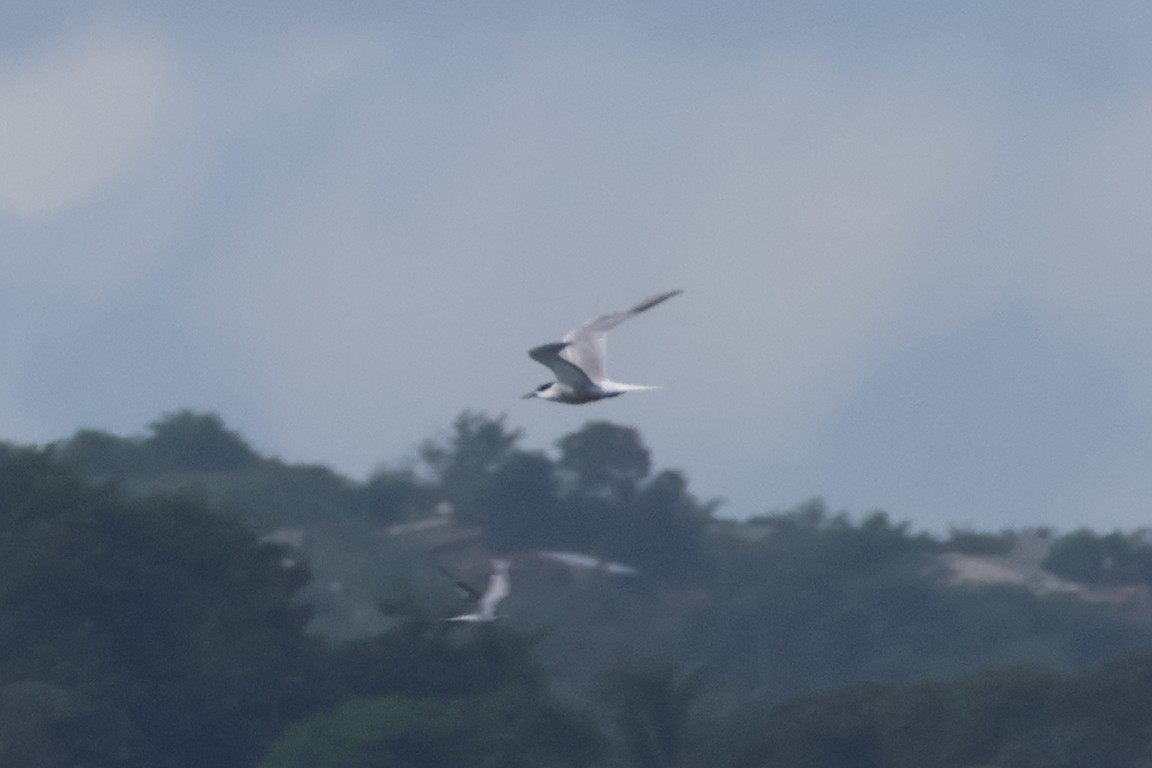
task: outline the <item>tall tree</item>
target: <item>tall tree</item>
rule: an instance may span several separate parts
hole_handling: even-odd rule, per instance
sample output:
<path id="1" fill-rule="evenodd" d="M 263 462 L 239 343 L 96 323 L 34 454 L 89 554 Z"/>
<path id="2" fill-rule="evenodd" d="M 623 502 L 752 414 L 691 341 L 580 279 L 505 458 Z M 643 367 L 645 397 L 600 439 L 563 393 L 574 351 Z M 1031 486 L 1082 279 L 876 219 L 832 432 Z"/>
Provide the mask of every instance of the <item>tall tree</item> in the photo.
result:
<path id="1" fill-rule="evenodd" d="M 557 444 L 560 450 L 559 467 L 568 472 L 572 478 L 576 491 L 582 495 L 602 497 L 620 502 L 631 498 L 639 482 L 651 472 L 650 454 L 635 429 L 599 421 L 588 423 L 578 431 L 562 437 Z"/>
<path id="2" fill-rule="evenodd" d="M 223 471 L 241 469 L 258 461 L 259 457 L 238 434 L 226 427 L 219 415 L 182 410 L 165 416 L 149 425 L 152 433 L 142 444 L 143 450 L 158 470 Z"/>
<path id="3" fill-rule="evenodd" d="M 672 664 L 662 664 L 636 669 L 620 668 L 608 674 L 602 682 L 601 690 L 615 714 L 618 731 L 624 743 L 624 752 L 634 768 L 671 768 L 685 764 L 696 732 L 695 709 L 702 691 L 702 668 L 680 669 Z"/>
<path id="4" fill-rule="evenodd" d="M 453 504 L 458 518 L 471 522 L 480 522 L 484 516 L 481 500 L 490 488 L 493 476 L 508 459 L 521 435 L 519 431 L 506 429 L 503 416 L 494 418 L 476 412 L 464 412 L 453 423 L 453 431 L 447 441 L 427 441 L 421 446 L 420 457 L 431 472 L 445 498 Z"/>
<path id="5" fill-rule="evenodd" d="M 37 680 L 74 694 L 103 726 L 71 729 L 73 733 L 101 734 L 75 746 L 78 763 L 136 766 L 243 766 L 287 722 L 310 706 L 316 649 L 303 632 L 308 613 L 291 599 L 300 584 L 298 574 L 281 568 L 278 550 L 261 545 L 235 521 L 210 512 L 198 502 L 185 498 L 127 499 L 110 487 L 90 487 L 74 472 L 57 464 L 48 451 L 18 450 L 0 454 L 0 626 L 0 685 Z"/>

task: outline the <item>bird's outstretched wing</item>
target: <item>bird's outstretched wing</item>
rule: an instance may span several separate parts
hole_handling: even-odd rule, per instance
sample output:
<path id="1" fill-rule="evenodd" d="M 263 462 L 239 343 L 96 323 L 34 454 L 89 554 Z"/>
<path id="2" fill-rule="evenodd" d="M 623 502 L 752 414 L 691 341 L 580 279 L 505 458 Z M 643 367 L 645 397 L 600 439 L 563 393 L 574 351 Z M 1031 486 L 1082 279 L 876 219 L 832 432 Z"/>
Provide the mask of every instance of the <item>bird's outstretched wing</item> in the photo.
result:
<path id="1" fill-rule="evenodd" d="M 568 341 L 537 346 L 529 351 L 530 357 L 551 369 L 557 380 L 579 391 L 586 390 L 594 386 L 588 375 L 576 364 L 560 355 L 569 345 Z"/>
<path id="2" fill-rule="evenodd" d="M 566 345 L 556 352 L 561 358 L 571 363 L 593 382 L 602 382 L 605 378 L 605 362 L 606 352 L 605 333 L 628 319 L 659 304 L 676 295 L 681 294 L 683 290 L 673 290 L 651 296 L 624 310 L 600 316 L 569 332 L 563 339 Z"/>

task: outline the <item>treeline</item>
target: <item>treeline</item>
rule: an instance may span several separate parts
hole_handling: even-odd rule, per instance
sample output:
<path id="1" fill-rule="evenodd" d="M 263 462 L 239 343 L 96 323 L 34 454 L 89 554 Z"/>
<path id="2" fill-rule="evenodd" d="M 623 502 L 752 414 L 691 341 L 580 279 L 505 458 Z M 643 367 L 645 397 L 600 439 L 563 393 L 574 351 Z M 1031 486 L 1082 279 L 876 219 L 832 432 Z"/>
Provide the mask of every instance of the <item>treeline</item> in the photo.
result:
<path id="1" fill-rule="evenodd" d="M 156 768 L 255 767 L 288 726 L 334 709 L 342 724 L 311 747 L 330 756 L 303 762 L 274 749 L 263 765 L 387 765 L 389 749 L 403 765 L 536 765 L 526 754 L 556 766 L 585 766 L 600 750 L 601 736 L 585 718 L 554 698 L 521 638 L 498 630 L 455 636 L 442 621 L 412 620 L 374 638 L 333 648 L 305 632 L 309 610 L 292 598 L 308 577 L 304 567 L 286 560 L 280 547 L 260 544 L 243 525 L 188 496 L 129 497 L 110 485 L 93 486 L 45 450 L 6 448 L 0 452 L 0 755 L 2 766 Z M 369 764 L 362 762 L 365 750 L 340 738 L 377 709 L 400 715 Z M 301 724 L 283 736 L 289 744 L 320 726 Z M 454 744 L 470 744 L 471 756 L 456 755 Z M 435 722 L 421 722 L 419 712 L 436 712 Z"/>
<path id="2" fill-rule="evenodd" d="M 764 713 L 744 712 L 712 730 L 694 754 L 686 754 L 680 764 L 785 768 L 967 768 L 978 765 L 1002 768 L 1132 768 L 1152 763 L 1152 655 L 1142 654 L 1072 677 L 1033 667 L 989 670 L 960 680 L 891 686 L 867 685 L 827 694 L 800 696 Z"/>
<path id="3" fill-rule="evenodd" d="M 855 521 L 813 502 L 796 510 L 746 522 L 734 534 L 713 544 L 724 556 L 709 584 L 711 600 L 691 629 L 689 643 L 740 690 L 774 701 L 804 692 L 831 689 L 863 681 L 896 682 L 953 677 L 996 666 L 1035 665 L 1069 673 L 1150 645 L 1152 629 L 1146 621 L 1132 621 L 1111 605 L 1091 603 L 1061 592 L 1042 597 L 1017 584 L 955 584 L 939 558 L 943 553 L 973 549 L 971 534 L 961 534 L 958 543 L 910 533 L 905 524 L 895 524 L 879 512 Z"/>
<path id="4" fill-rule="evenodd" d="M 389 525 L 430 515 L 438 505 L 447 505 L 457 523 L 480 526 L 493 552 L 545 547 L 586 551 L 630 563 L 664 579 L 681 580 L 698 577 L 706 531 L 715 503 L 702 504 L 688 490 L 687 480 L 678 471 L 662 470 L 653 475 L 650 454 L 635 429 L 595 421 L 558 441 L 559 457 L 519 448 L 520 432 L 506 428 L 503 419 L 465 412 L 455 422 L 449 435 L 419 445 L 417 466 L 401 469 L 381 468 L 364 484 L 353 483 L 325 467 L 290 465 L 260 456 L 214 414 L 200 414 L 184 411 L 154 422 L 145 437 L 122 437 L 86 429 L 57 446 L 57 454 L 99 480 L 112 480 L 138 492 L 198 490 L 217 506 L 233 511 L 259 532 L 294 525 L 328 525 L 335 518 Z"/>
<path id="5" fill-rule="evenodd" d="M 656 469 L 636 430 L 595 421 L 557 441 L 555 452 L 525 450 L 502 418 L 464 413 L 446 434 L 421 444 L 409 466 L 382 468 L 365 482 L 354 482 L 324 467 L 295 465 L 261 455 L 214 415 L 180 411 L 157 420 L 142 437 L 86 430 L 45 448 L 0 448 L 0 766 L 215 766 L 244 768 L 477 765 L 634 766 L 1131 765 L 1147 723 L 1114 715 L 1146 694 L 1147 656 L 1100 665 L 1152 646 L 1152 626 L 1127 611 L 1064 594 L 1040 596 L 1020 585 L 955 585 L 941 564 L 948 553 L 1003 555 L 1016 546 L 1013 533 L 956 532 L 944 539 L 915 533 L 880 512 L 855 518 L 816 503 L 740 522 L 716 519 L 714 503 L 697 500 L 678 471 Z M 481 552 L 513 558 L 513 588 L 501 623 L 467 628 L 441 621 L 454 608 L 452 586 L 417 540 L 394 533 L 434 522 L 439 530 L 476 531 Z M 1147 584 L 1150 549 L 1139 534 L 1077 532 L 1053 538 L 1045 564 L 1054 574 L 1095 586 Z M 558 574 L 539 565 L 540 550 L 565 550 L 632 565 L 639 575 Z"/>

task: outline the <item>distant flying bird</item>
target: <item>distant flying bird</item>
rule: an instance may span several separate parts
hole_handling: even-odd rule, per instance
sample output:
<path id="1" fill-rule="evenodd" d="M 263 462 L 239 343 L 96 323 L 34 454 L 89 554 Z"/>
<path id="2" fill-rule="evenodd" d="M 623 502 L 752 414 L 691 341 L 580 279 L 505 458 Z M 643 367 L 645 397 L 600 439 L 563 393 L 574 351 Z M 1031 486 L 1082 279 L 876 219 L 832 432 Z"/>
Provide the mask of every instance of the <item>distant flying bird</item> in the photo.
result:
<path id="1" fill-rule="evenodd" d="M 492 559 L 493 570 L 483 593 L 445 569 L 439 569 L 450 577 L 460 590 L 477 602 L 477 611 L 448 618 L 444 621 L 469 622 L 489 622 L 499 618 L 495 611 L 496 607 L 510 592 L 509 561 L 501 559 Z"/>
<path id="2" fill-rule="evenodd" d="M 529 351 L 530 357 L 551 369 L 557 381 L 543 384 L 522 398 L 537 398 L 571 404 L 581 404 L 617 396 L 631 391 L 650 390 L 658 387 L 618 383 L 607 378 L 604 371 L 606 346 L 605 333 L 624 321 L 682 292 L 674 290 L 650 297 L 625 310 L 601 316 L 568 333 L 560 342 L 538 346 Z"/>

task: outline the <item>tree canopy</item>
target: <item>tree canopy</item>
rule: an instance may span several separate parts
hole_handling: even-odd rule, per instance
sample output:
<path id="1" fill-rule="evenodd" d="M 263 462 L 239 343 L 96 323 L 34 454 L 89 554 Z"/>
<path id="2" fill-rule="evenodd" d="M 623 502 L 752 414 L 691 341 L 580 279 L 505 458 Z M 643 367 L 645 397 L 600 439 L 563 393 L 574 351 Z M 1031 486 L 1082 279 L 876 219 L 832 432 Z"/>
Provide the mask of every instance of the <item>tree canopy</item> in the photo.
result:
<path id="1" fill-rule="evenodd" d="M 511 685 L 486 694 L 467 697 L 413 697 L 396 695 L 344 701 L 338 708 L 291 726 L 260 764 L 260 768 L 434 768 L 449 766 L 464 768 L 506 767 L 511 768 L 585 768 L 602 750 L 602 739 L 591 723 L 557 702 L 542 698 L 537 691 Z"/>
<path id="2" fill-rule="evenodd" d="M 45 451 L 8 450 L 0 458 L 0 632 L 0 682 L 30 681 L 56 686 L 79 702 L 76 733 L 95 737 L 90 743 L 74 745 L 94 760 L 115 760 L 124 765 L 243 765 L 288 720 L 305 711 L 315 664 L 314 643 L 303 634 L 309 611 L 291 599 L 300 582 L 281 565 L 277 550 L 257 543 L 254 535 L 239 524 L 188 498 L 130 499 L 109 486 L 91 486 Z"/>
<path id="3" fill-rule="evenodd" d="M 382 467 L 361 483 L 323 466 L 293 464 L 262 455 L 214 415 L 179 410 L 152 423 L 145 435 L 124 437 L 88 429 L 45 449 L 0 445 L 0 725 L 0 764 L 16 768 L 236 766 L 521 765 L 588 766 L 1064 766 L 1121 766 L 1146 761 L 1152 728 L 1147 718 L 1152 627 L 1149 547 L 1143 533 L 1077 531 L 1042 539 L 1045 572 L 996 584 L 960 579 L 948 568 L 958 557 L 1006 568 L 1031 533 L 956 531 L 941 540 L 878 513 L 831 512 L 820 500 L 743 521 L 716 517 L 716 503 L 698 500 L 681 470 L 659 467 L 634 427 L 593 420 L 558 439 L 551 450 L 531 449 L 505 419 L 467 411 L 402 467 Z M 466 626 L 442 620 L 458 607 L 444 564 L 480 572 L 495 555 L 512 561 L 512 590 L 495 625 Z"/>

